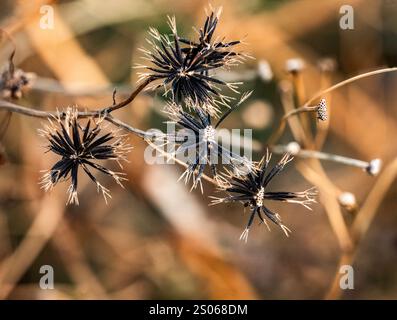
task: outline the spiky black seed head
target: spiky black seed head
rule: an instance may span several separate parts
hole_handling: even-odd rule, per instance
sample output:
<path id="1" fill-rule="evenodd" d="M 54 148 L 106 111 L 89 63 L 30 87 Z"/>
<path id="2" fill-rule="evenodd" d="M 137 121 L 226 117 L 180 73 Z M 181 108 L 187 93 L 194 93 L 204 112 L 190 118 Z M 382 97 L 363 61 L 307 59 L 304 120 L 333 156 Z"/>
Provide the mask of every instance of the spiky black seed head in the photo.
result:
<path id="1" fill-rule="evenodd" d="M 196 110 L 196 115 L 193 115 L 183 110 L 181 106 L 174 103 L 168 104 L 166 111 L 172 123 L 176 125 L 177 129 L 174 135 L 168 135 L 167 143 L 173 144 L 172 149 L 176 150 L 174 154 L 178 157 L 183 156 L 188 166 L 181 178 L 185 178 L 186 183 L 192 179 L 193 181 L 193 188 L 196 188 L 199 183 L 202 189 L 201 178 L 207 165 L 210 168 L 212 175 L 215 179 L 221 179 L 217 172 L 217 164 L 224 164 L 239 173 L 251 170 L 252 163 L 245 157 L 239 155 L 231 151 L 231 147 L 219 144 L 217 134 L 217 129 L 220 124 L 235 108 L 249 97 L 250 93 L 243 95 L 240 101 L 226 112 L 214 125 L 210 114 L 200 109 Z"/>
<path id="2" fill-rule="evenodd" d="M 213 204 L 232 202 L 242 202 L 245 207 L 251 207 L 251 212 L 248 223 L 240 239 L 247 241 L 249 230 L 254 220 L 255 216 L 259 218 L 261 222 L 267 224 L 267 219 L 279 226 L 288 237 L 290 231 L 281 221 L 281 217 L 267 207 L 266 202 L 270 200 L 301 204 L 306 208 L 311 210 L 310 205 L 315 202 L 316 190 L 312 188 L 302 192 L 283 192 L 285 191 L 273 192 L 267 191 L 268 186 L 274 177 L 280 173 L 286 164 L 292 160 L 290 154 L 285 154 L 282 158 L 272 169 L 268 170 L 271 155 L 267 152 L 266 156 L 258 163 L 256 163 L 252 170 L 245 176 L 237 176 L 231 173 L 227 178 L 229 184 L 220 189 L 226 191 L 229 195 L 223 198 L 214 198 Z"/>
<path id="3" fill-rule="evenodd" d="M 199 29 L 199 38 L 197 42 L 188 40 L 180 37 L 177 32 L 175 18 L 169 18 L 169 25 L 172 31 L 172 36 L 162 35 L 155 29 L 151 28 L 149 33 L 152 38 L 147 40 L 152 50 L 141 49 L 150 63 L 149 67 L 145 65 L 137 66 L 148 70 L 140 75 L 141 80 L 149 78 L 153 83 L 152 88 L 164 87 L 166 92 L 170 92 L 174 102 L 181 103 L 187 101 L 189 105 L 195 108 L 201 108 L 212 115 L 216 115 L 219 111 L 218 106 L 222 104 L 227 105 L 231 98 L 221 94 L 221 87 L 227 87 L 236 92 L 236 83 L 228 83 L 215 77 L 214 72 L 219 69 L 229 67 L 241 62 L 244 56 L 234 51 L 233 47 L 241 42 L 239 41 L 226 42 L 212 39 L 218 22 L 219 14 L 212 13 L 207 17 L 203 28 Z"/>
<path id="4" fill-rule="evenodd" d="M 132 149 L 126 142 L 125 136 L 118 135 L 116 131 L 111 131 L 102 135 L 103 126 L 102 119 L 96 119 L 90 118 L 83 123 L 78 117 L 78 110 L 75 108 L 67 108 L 66 112 L 61 113 L 48 120 L 48 124 L 45 125 L 44 129 L 40 129 L 39 133 L 48 140 L 47 150 L 52 152 L 61 157 L 61 158 L 51 169 L 46 171 L 41 180 L 41 185 L 46 191 L 51 190 L 59 181 L 72 180 L 68 192 L 68 197 L 67 204 L 78 204 L 77 186 L 78 184 L 78 172 L 80 167 L 96 185 L 98 193 L 100 190 L 106 202 L 108 197 L 111 197 L 109 190 L 100 184 L 91 171 L 94 170 L 101 172 L 112 177 L 122 187 L 122 180 L 126 180 L 123 173 L 113 171 L 99 164 L 100 161 L 111 160 L 117 161 L 121 168 L 121 161 L 126 161 L 126 154 Z"/>

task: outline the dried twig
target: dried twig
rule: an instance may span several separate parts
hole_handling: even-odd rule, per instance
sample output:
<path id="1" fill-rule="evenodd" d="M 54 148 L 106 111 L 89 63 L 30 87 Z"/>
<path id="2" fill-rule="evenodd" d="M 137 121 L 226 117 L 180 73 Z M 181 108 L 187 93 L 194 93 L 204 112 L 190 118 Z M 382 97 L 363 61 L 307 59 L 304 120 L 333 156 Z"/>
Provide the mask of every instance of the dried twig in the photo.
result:
<path id="1" fill-rule="evenodd" d="M 279 139 L 284 131 L 287 119 L 292 116 L 295 116 L 302 113 L 313 112 L 317 112 L 319 106 L 311 106 L 312 103 L 326 94 L 346 85 L 361 79 L 375 75 L 380 74 L 397 71 L 397 67 L 390 68 L 386 68 L 373 71 L 361 74 L 340 82 L 326 89 L 319 92 L 313 96 L 302 106 L 285 114 L 281 119 L 279 124 L 277 128 L 268 140 L 269 145 L 275 144 Z"/>

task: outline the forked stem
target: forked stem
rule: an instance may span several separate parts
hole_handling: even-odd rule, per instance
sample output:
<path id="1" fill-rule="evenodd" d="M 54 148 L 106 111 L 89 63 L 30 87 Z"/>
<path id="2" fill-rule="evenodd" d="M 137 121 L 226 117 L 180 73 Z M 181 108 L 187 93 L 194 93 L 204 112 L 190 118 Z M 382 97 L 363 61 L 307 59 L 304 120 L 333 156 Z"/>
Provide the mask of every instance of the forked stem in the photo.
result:
<path id="1" fill-rule="evenodd" d="M 138 87 L 133 90 L 129 97 L 126 99 L 120 102 L 121 103 L 114 104 L 111 106 L 103 109 L 101 112 L 107 114 L 124 107 L 125 106 L 132 102 L 136 97 L 149 83 L 153 81 L 152 77 L 148 77 L 138 85 Z"/>
<path id="2" fill-rule="evenodd" d="M 361 79 L 375 75 L 380 74 L 397 71 L 397 67 L 393 67 L 389 68 L 385 68 L 364 73 L 350 78 L 336 84 L 326 89 L 319 92 L 310 98 L 303 106 L 284 115 L 280 121 L 278 128 L 274 132 L 270 137 L 268 141 L 269 145 L 275 144 L 284 132 L 286 121 L 289 117 L 305 112 L 310 112 L 317 111 L 317 106 L 310 106 L 314 101 L 320 98 L 326 94 L 346 85 Z"/>

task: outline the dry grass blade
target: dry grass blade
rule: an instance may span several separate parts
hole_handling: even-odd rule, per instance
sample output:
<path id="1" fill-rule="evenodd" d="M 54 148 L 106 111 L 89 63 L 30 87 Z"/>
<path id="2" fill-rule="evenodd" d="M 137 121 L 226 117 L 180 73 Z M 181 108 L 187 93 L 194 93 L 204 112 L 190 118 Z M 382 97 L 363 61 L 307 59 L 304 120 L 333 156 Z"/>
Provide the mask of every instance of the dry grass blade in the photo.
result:
<path id="1" fill-rule="evenodd" d="M 10 293 L 23 275 L 53 235 L 60 222 L 62 219 L 64 212 L 64 202 L 65 204 L 64 194 L 59 193 L 57 194 L 47 195 L 42 201 L 36 217 L 21 243 L 15 251 L 7 259 L 3 260 L 0 266 L 0 299 L 5 299 Z"/>
<path id="2" fill-rule="evenodd" d="M 321 202 L 325 209 L 331 224 L 333 230 L 338 240 L 338 242 L 342 252 L 349 252 L 353 247 L 353 243 L 348 229 L 339 205 L 337 198 L 340 192 L 329 179 L 324 172 L 319 162 L 314 159 L 310 159 L 310 165 L 299 163 L 297 166 L 298 169 L 305 178 L 319 188 Z"/>
<path id="3" fill-rule="evenodd" d="M 368 72 L 360 74 L 340 82 L 324 90 L 322 90 L 309 99 L 303 106 L 308 106 L 316 100 L 329 93 L 333 91 L 349 84 L 358 80 L 376 75 L 397 71 L 397 67 L 394 67 L 390 68 L 385 68 Z"/>
<path id="4" fill-rule="evenodd" d="M 325 297 L 327 299 L 337 299 L 341 297 L 342 291 L 339 283 L 341 275 L 339 271 L 342 265 L 352 265 L 359 249 L 360 242 L 365 235 L 371 224 L 371 223 L 375 216 L 383 198 L 386 196 L 387 192 L 396 178 L 397 174 L 397 157 L 385 168 L 378 178 L 356 216 L 349 230 L 354 242 L 354 248 L 349 252 L 342 254 L 339 261 L 333 281 Z"/>

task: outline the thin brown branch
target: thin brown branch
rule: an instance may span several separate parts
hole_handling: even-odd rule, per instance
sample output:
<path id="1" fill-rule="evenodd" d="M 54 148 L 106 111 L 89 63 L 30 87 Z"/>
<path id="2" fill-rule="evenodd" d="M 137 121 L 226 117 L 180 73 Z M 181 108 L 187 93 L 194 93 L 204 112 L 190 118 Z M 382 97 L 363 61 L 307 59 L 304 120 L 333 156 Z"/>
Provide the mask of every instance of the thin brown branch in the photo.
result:
<path id="1" fill-rule="evenodd" d="M 385 73 L 397 71 L 397 67 L 392 67 L 390 68 L 385 68 L 361 74 L 350 78 L 336 84 L 326 89 L 319 92 L 309 99 L 303 106 L 303 107 L 308 106 L 314 102 L 315 100 L 320 98 L 324 95 L 341 87 L 361 79 L 375 75 Z"/>
<path id="2" fill-rule="evenodd" d="M 297 71 L 292 73 L 292 77 L 297 101 L 297 106 L 302 105 L 305 100 L 306 102 L 306 91 L 302 71 Z M 306 146 L 311 145 L 313 140 L 310 123 L 310 118 L 307 114 L 302 112 L 303 113 L 299 113 L 299 117 L 301 126 L 303 130 L 304 134 L 302 137 L 302 143 Z"/>
<path id="3" fill-rule="evenodd" d="M 127 98 L 116 104 L 114 103 L 110 106 L 97 110 L 93 111 L 79 112 L 79 117 L 100 117 L 109 114 L 114 111 L 124 107 L 131 103 L 136 97 L 152 80 L 151 78 L 147 78 L 146 80 L 139 84 L 139 86 L 133 90 Z M 29 116 L 41 118 L 47 118 L 59 114 L 53 110 L 48 112 L 25 107 L 21 106 L 15 104 L 4 100 L 0 100 L 0 110 L 6 110 L 17 113 L 23 114 Z M 63 115 L 61 112 L 61 118 Z"/>
<path id="4" fill-rule="evenodd" d="M 94 117 L 103 117 L 107 121 L 115 125 L 116 126 L 136 135 L 142 138 L 154 138 L 155 134 L 150 132 L 144 131 L 133 127 L 125 123 L 118 119 L 113 118 L 110 114 L 103 113 L 106 108 L 101 110 L 91 111 L 81 111 L 77 114 L 79 118 Z M 53 111 L 45 111 L 33 109 L 18 105 L 4 100 L 0 100 L 0 110 L 3 110 L 28 116 L 37 118 L 41 118 L 45 119 L 55 117 L 59 115 L 61 118 L 65 115 L 63 112 Z"/>
<path id="5" fill-rule="evenodd" d="M 350 252 L 354 246 L 353 240 L 352 240 L 346 223 L 343 218 L 343 215 L 340 209 L 337 198 L 341 191 L 335 186 L 325 173 L 321 165 L 317 159 L 311 159 L 309 164 L 299 163 L 297 167 L 298 169 L 306 179 L 318 187 L 320 194 L 321 201 L 327 214 L 333 231 L 337 239 L 342 252 Z"/>
<path id="6" fill-rule="evenodd" d="M 277 128 L 273 133 L 268 140 L 268 145 L 271 145 L 276 143 L 279 139 L 283 133 L 288 119 L 289 117 L 297 115 L 302 113 L 309 112 L 316 112 L 318 108 L 317 106 L 305 106 L 290 111 L 284 115 L 281 119 L 279 124 Z"/>
<path id="7" fill-rule="evenodd" d="M 286 114 L 295 110 L 294 98 L 293 95 L 293 88 L 289 82 L 281 82 L 280 85 L 280 93 L 282 105 L 285 113 Z M 302 143 L 306 140 L 305 137 L 305 133 L 299 120 L 299 119 L 291 117 L 287 120 L 290 128 L 294 137 L 295 137 L 298 142 Z"/>
<path id="8" fill-rule="evenodd" d="M 187 167 L 187 164 L 177 159 L 173 156 L 167 153 L 149 142 L 154 139 L 159 138 L 163 138 L 166 136 L 164 134 L 151 131 L 144 131 L 131 126 L 124 122 L 111 116 L 106 110 L 106 107 L 105 109 L 90 111 L 79 112 L 78 115 L 79 118 L 91 117 L 99 117 L 101 116 L 107 121 L 118 127 L 143 139 L 147 142 L 158 151 L 160 151 L 162 155 L 167 157 L 167 159 L 171 159 L 182 166 Z M 4 100 L 0 100 L 0 110 L 4 110 L 32 117 L 41 118 L 50 118 L 58 115 L 61 117 L 65 116 L 62 112 L 37 110 L 21 106 Z M 203 174 L 203 179 L 217 186 L 218 186 L 217 182 L 213 179 Z M 112 111 L 116 109 L 110 110 Z"/>
<path id="9" fill-rule="evenodd" d="M 345 80 L 334 85 L 326 89 L 319 92 L 313 96 L 301 107 L 287 113 L 282 117 L 279 124 L 277 128 L 268 140 L 268 145 L 275 144 L 279 139 L 283 133 L 285 128 L 286 122 L 289 117 L 306 112 L 310 112 L 317 111 L 317 106 L 310 106 L 314 101 L 320 98 L 326 94 L 331 92 L 346 85 L 361 79 L 375 75 L 391 72 L 397 71 L 397 67 L 393 67 L 391 68 L 386 68 L 373 71 L 358 75 Z"/>
<path id="10" fill-rule="evenodd" d="M 104 108 L 103 112 L 106 113 L 110 113 L 121 108 L 122 108 L 132 102 L 135 98 L 149 83 L 153 81 L 154 80 L 150 77 L 149 77 L 139 84 L 139 85 L 130 95 L 127 99 L 124 100 L 117 104 L 115 104 L 106 108 Z"/>

